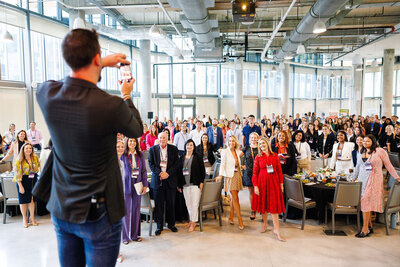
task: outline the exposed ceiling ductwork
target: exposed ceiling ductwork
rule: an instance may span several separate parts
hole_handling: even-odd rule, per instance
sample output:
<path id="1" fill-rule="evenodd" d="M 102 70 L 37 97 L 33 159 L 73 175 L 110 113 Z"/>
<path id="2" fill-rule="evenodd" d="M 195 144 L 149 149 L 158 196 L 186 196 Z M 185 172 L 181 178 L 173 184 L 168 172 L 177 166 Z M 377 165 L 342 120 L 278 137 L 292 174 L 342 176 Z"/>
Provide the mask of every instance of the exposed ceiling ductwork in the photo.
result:
<path id="1" fill-rule="evenodd" d="M 313 33 L 313 28 L 315 24 L 319 21 L 325 23 L 337 14 L 337 12 L 341 9 L 347 4 L 348 0 L 318 0 L 311 8 L 309 11 L 292 32 L 289 38 L 278 52 L 274 57 L 274 61 L 281 62 L 286 58 L 290 56 L 294 56 L 297 49 L 298 45 L 302 44 L 311 38 L 314 38 L 318 35 Z M 339 18 L 335 21 L 336 25 L 340 20 L 340 17 L 345 17 L 342 15 L 337 17 Z M 346 14 L 348 13 L 346 9 Z"/>

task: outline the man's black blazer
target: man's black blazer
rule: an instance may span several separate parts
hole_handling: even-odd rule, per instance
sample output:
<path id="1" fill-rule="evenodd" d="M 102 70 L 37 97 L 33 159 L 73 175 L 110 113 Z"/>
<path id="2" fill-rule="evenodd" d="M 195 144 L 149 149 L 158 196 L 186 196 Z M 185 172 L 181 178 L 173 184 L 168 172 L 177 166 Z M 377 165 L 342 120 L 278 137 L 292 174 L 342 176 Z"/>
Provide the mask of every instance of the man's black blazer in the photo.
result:
<path id="1" fill-rule="evenodd" d="M 78 223 L 84 223 L 88 216 L 92 194 L 104 194 L 109 218 L 111 223 L 115 223 L 125 215 L 125 209 L 121 175 L 116 152 L 116 134 L 120 132 L 129 137 L 135 138 L 141 136 L 143 131 L 140 115 L 131 100 L 124 100 L 119 97 L 111 95 L 98 88 L 95 84 L 84 80 L 68 77 L 61 81 L 49 81 L 42 84 L 38 89 L 36 94 L 38 103 L 41 109 L 49 130 L 55 151 L 52 171 L 53 179 L 50 197 L 47 208 L 55 217 L 69 222 Z"/>
<path id="2" fill-rule="evenodd" d="M 173 145 L 167 144 L 167 167 L 166 171 L 169 175 L 169 179 L 162 180 L 163 185 L 165 185 L 172 189 L 177 189 L 178 183 L 178 178 L 177 173 L 179 166 L 179 156 L 177 147 Z M 152 178 L 151 182 L 150 187 L 154 189 L 158 189 L 160 187 L 161 183 L 160 177 L 161 169 L 160 165 L 161 161 L 160 156 L 160 145 L 155 145 L 149 149 L 149 153 L 148 160 L 149 166 L 152 172 Z"/>

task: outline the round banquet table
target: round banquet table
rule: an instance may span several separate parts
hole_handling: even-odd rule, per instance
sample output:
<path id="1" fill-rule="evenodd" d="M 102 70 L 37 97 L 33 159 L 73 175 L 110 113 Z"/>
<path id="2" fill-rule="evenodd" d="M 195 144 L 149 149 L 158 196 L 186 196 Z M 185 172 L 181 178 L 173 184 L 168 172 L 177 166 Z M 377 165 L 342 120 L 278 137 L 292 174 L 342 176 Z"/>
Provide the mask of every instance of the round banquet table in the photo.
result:
<path id="1" fill-rule="evenodd" d="M 317 217 L 320 223 L 324 223 L 325 211 L 325 207 L 328 203 L 332 203 L 334 198 L 335 188 L 337 187 L 329 187 L 322 183 L 319 183 L 311 185 L 303 184 L 303 188 L 305 197 L 313 199 L 316 203 Z"/>

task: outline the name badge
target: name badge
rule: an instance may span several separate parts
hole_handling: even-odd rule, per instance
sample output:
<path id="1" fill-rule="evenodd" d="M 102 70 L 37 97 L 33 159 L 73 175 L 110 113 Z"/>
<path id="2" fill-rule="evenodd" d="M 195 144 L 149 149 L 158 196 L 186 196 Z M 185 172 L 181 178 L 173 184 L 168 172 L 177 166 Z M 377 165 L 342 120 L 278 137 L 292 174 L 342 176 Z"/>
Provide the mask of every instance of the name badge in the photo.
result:
<path id="1" fill-rule="evenodd" d="M 274 170 L 272 165 L 268 165 L 267 163 L 266 167 L 267 169 L 267 173 L 271 174 L 274 173 Z"/>
<path id="2" fill-rule="evenodd" d="M 297 160 L 300 160 L 301 158 L 301 153 L 298 153 L 296 157 Z"/>
<path id="3" fill-rule="evenodd" d="M 271 136 L 271 132 L 270 132 L 267 134 L 269 138 Z"/>
<path id="4" fill-rule="evenodd" d="M 373 132 L 373 127 L 371 127 L 371 132 Z"/>
<path id="5" fill-rule="evenodd" d="M 365 164 L 365 167 L 367 171 L 371 171 L 372 170 L 372 166 L 370 162 L 363 163 Z"/>
<path id="6" fill-rule="evenodd" d="M 32 141 L 36 141 L 36 137 L 33 136 L 31 137 Z"/>
<path id="7" fill-rule="evenodd" d="M 209 162 L 207 157 L 204 157 L 203 160 L 204 163 L 208 163 Z"/>
<path id="8" fill-rule="evenodd" d="M 397 143 L 397 148 L 400 148 L 400 142 Z"/>
<path id="9" fill-rule="evenodd" d="M 136 179 L 139 174 L 139 168 L 134 168 L 132 171 L 132 178 Z"/>
<path id="10" fill-rule="evenodd" d="M 309 143 L 313 143 L 313 138 L 310 138 L 309 141 Z"/>
<path id="11" fill-rule="evenodd" d="M 189 169 L 187 168 L 183 168 L 183 174 L 184 176 L 188 176 L 189 174 Z"/>
<path id="12" fill-rule="evenodd" d="M 167 167 L 167 161 L 161 161 L 160 166 L 160 167 L 165 168 Z"/>
<path id="13" fill-rule="evenodd" d="M 281 164 L 285 164 L 286 163 L 286 159 L 281 157 L 280 158 L 280 162 Z"/>
<path id="14" fill-rule="evenodd" d="M 234 172 L 238 172 L 238 166 L 236 164 L 235 167 Z"/>
<path id="15" fill-rule="evenodd" d="M 341 160 L 342 159 L 342 155 L 343 154 L 339 153 L 337 155 L 338 160 Z"/>
<path id="16" fill-rule="evenodd" d="M 35 173 L 33 172 L 29 172 L 29 176 L 27 176 L 31 179 L 33 179 L 35 177 Z"/>

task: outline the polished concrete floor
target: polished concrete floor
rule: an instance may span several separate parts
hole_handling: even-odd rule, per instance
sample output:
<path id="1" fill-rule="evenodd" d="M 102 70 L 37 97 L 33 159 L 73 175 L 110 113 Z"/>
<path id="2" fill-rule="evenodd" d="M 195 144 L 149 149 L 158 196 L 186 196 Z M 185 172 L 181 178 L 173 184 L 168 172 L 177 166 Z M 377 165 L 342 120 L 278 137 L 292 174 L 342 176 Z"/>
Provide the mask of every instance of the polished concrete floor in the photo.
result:
<path id="1" fill-rule="evenodd" d="M 386 236 L 383 224 L 375 224 L 375 234 L 369 238 L 359 239 L 355 238 L 356 225 L 346 225 L 345 220 L 338 222 L 338 228 L 346 232 L 348 236 L 326 236 L 323 232 L 324 226 L 309 218 L 304 231 L 300 230 L 300 222 L 291 220 L 285 223 L 281 222 L 282 235 L 288 240 L 284 243 L 277 241 L 272 231 L 272 221 L 269 217 L 269 231 L 261 234 L 259 230 L 261 226 L 260 216 L 254 221 L 249 220 L 249 204 L 247 191 L 241 191 L 240 198 L 245 226 L 243 231 L 239 230 L 235 218 L 235 225 L 228 225 L 228 207 L 224 206 L 223 226 L 219 227 L 216 220 L 209 213 L 203 232 L 199 232 L 199 226 L 194 233 L 187 233 L 182 224 L 177 225 L 179 232 L 175 234 L 168 230 L 163 231 L 161 236 L 148 236 L 148 223 L 142 223 L 143 243 L 134 242 L 127 245 L 121 244 L 121 252 L 124 258 L 124 262 L 116 264 L 119 266 L 277 266 L 400 266 L 400 230 L 391 229 L 391 236 Z M 38 217 L 39 226 L 26 229 L 22 228 L 22 217 L 7 217 L 7 225 L 0 224 L 0 267 L 33 267 L 37 266 L 50 267 L 59 266 L 57 255 L 56 238 L 49 216 Z"/>

